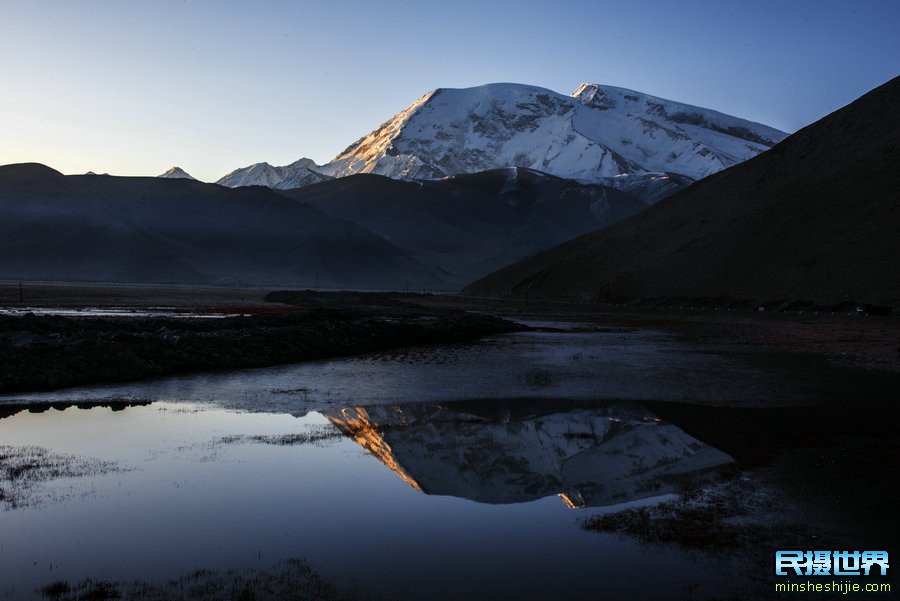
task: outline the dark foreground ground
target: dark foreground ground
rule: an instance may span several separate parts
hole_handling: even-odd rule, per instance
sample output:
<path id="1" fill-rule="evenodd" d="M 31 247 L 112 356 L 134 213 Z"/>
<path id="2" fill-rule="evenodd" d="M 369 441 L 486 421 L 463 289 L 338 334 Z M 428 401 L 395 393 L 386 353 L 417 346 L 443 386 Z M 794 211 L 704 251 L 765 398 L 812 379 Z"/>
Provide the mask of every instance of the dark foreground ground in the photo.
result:
<path id="1" fill-rule="evenodd" d="M 851 310 L 831 311 L 790 310 L 761 312 L 746 308 L 731 308 L 685 302 L 680 305 L 649 306 L 510 300 L 493 300 L 474 297 L 435 297 L 421 297 L 418 302 L 431 306 L 465 308 L 509 318 L 555 319 L 667 331 L 688 340 L 727 352 L 748 354 L 796 353 L 823 358 L 832 364 L 852 368 L 900 373 L 900 314 L 872 315 Z"/>
<path id="2" fill-rule="evenodd" d="M 499 318 L 448 308 L 428 308 L 381 295 L 367 295 L 290 292 L 253 293 L 229 298 L 218 290 L 196 289 L 194 296 L 182 289 L 129 290 L 111 300 L 75 289 L 68 297 L 64 288 L 46 287 L 32 304 L 20 303 L 36 312 L 0 316 L 0 392 L 47 390 L 92 383 L 121 382 L 187 372 L 257 367 L 362 353 L 413 345 L 459 343 L 490 334 L 514 331 L 523 327 Z M 87 309 L 158 309 L 182 316 L 92 316 L 89 311 L 77 316 L 42 315 L 39 309 L 55 307 Z"/>
<path id="3" fill-rule="evenodd" d="M 306 293 L 290 297 L 272 294 L 270 289 L 112 284 L 108 285 L 0 282 L 0 308 L 25 310 L 29 308 L 154 310 L 159 309 L 180 313 L 231 314 L 253 315 L 302 313 L 323 308 L 355 312 L 358 317 L 368 312 L 382 317 L 444 315 L 465 311 L 511 319 L 568 320 L 674 332 L 688 340 L 734 353 L 755 354 L 798 354 L 819 357 L 834 365 L 856 369 L 900 374 L 900 315 L 870 316 L 853 311 L 834 313 L 798 311 L 760 313 L 755 311 L 698 306 L 641 307 L 601 304 L 482 300 L 478 298 L 394 293 Z"/>

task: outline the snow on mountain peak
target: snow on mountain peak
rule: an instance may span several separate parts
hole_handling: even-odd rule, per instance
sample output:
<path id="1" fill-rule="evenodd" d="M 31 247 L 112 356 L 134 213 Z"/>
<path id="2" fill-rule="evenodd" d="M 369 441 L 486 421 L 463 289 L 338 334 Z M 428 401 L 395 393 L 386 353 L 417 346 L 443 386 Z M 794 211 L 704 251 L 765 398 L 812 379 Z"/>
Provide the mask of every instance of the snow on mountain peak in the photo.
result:
<path id="1" fill-rule="evenodd" d="M 584 105 L 602 110 L 606 110 L 615 107 L 614 102 L 606 95 L 598 84 L 582 83 L 575 91 L 572 96 Z"/>
<path id="2" fill-rule="evenodd" d="M 645 190 L 656 199 L 683 185 L 755 156 L 783 139 L 787 134 L 770 127 L 714 111 L 612 86 L 583 82 L 570 97 L 541 87 L 511 83 L 496 83 L 464 89 L 439 88 L 429 92 L 349 146 L 326 165 L 320 166 L 306 158 L 281 168 L 260 162 L 231 172 L 216 183 L 227 186 L 261 185 L 285 189 L 358 173 L 372 173 L 399 179 L 431 179 L 503 168 L 522 167 L 585 182 L 602 182 L 618 176 L 631 176 L 635 181 L 617 181 L 617 187 Z M 657 175 L 675 176 L 664 186 L 651 178 Z"/>
<path id="3" fill-rule="evenodd" d="M 786 133 L 771 127 L 739 118 L 716 111 L 665 99 L 623 88 L 593 83 L 582 83 L 571 96 L 586 106 L 603 110 L 616 108 L 630 114 L 643 114 L 675 124 L 686 130 L 691 126 L 695 126 L 741 139 L 767 147 L 771 147 L 786 137 Z"/>
<path id="4" fill-rule="evenodd" d="M 273 166 L 266 162 L 257 163 L 234 170 L 220 179 L 215 183 L 227 187 L 232 187 L 260 185 L 278 189 L 288 189 L 301 187 L 326 180 L 330 178 L 318 171 L 318 167 L 315 162 L 307 158 L 302 158 L 286 166 Z"/>
<path id="5" fill-rule="evenodd" d="M 394 157 L 393 166 L 394 178 L 438 177 L 446 173 L 432 173 L 426 166 L 424 174 L 421 162 L 414 156 L 404 156 L 399 153 L 393 143 L 403 127 L 415 114 L 433 98 L 443 93 L 444 89 L 439 88 L 425 94 L 402 111 L 384 123 L 377 129 L 353 143 L 330 163 L 322 167 L 322 172 L 335 177 L 357 173 L 371 172 L 366 166 L 382 157 L 389 156 Z M 340 168 L 333 165 L 343 159 L 346 159 Z"/>
<path id="6" fill-rule="evenodd" d="M 165 172 L 156 177 L 174 179 L 186 179 L 195 180 L 195 178 L 179 167 L 173 166 Z"/>
<path id="7" fill-rule="evenodd" d="M 584 83 L 570 97 L 540 87 L 508 83 L 499 83 L 463 89 L 441 88 L 425 95 L 338 155 L 319 171 L 337 177 L 358 173 L 374 173 L 397 178 L 430 178 L 509 167 L 525 167 L 569 178 L 592 181 L 623 174 L 674 173 L 696 180 L 763 152 L 787 135 L 772 128 L 710 110 L 659 98 L 622 88 Z"/>

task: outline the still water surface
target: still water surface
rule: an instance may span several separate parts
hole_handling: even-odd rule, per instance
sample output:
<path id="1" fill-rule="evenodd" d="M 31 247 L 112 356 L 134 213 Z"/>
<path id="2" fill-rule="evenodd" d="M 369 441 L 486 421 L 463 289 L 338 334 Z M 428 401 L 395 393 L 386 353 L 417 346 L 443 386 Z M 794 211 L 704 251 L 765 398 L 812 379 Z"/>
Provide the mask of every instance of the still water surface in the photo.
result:
<path id="1" fill-rule="evenodd" d="M 82 475 L 38 482 L 0 510 L 0 598 L 23 599 L 38 586 L 60 579 L 163 580 L 207 568 L 263 569 L 286 558 L 304 558 L 328 580 L 364 589 L 382 599 L 528 599 L 579 596 L 638 599 L 677 598 L 717 585 L 721 576 L 687 555 L 581 529 L 582 517 L 666 498 L 687 482 L 705 482 L 732 458 L 653 415 L 636 400 L 670 396 L 674 377 L 679 391 L 707 401 L 724 395 L 751 404 L 760 402 L 759 374 L 715 356 L 680 351 L 678 342 L 650 332 L 572 331 L 517 334 L 449 348 L 422 348 L 333 361 L 6 398 L 1 403 L 132 396 L 152 402 L 115 411 L 107 407 L 22 410 L 0 420 L 0 444 L 15 448 L 36 444 L 56 454 L 92 459 Z M 709 377 L 692 387 L 688 369 Z"/>

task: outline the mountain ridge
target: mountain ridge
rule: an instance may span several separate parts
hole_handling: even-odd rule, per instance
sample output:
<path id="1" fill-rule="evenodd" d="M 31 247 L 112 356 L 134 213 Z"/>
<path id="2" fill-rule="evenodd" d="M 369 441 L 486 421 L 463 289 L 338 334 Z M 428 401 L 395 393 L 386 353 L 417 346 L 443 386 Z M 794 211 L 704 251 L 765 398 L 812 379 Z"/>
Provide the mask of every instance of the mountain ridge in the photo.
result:
<path id="1" fill-rule="evenodd" d="M 682 179 L 693 181 L 751 157 L 779 142 L 786 134 L 773 128 L 716 111 L 612 86 L 585 83 L 568 96 L 541 87 L 509 83 L 497 83 L 467 88 L 439 88 L 427 93 L 352 144 L 325 165 L 304 162 L 305 178 L 338 177 L 360 173 L 372 173 L 399 179 L 431 179 L 500 168 L 523 167 L 586 183 L 602 183 L 640 191 L 648 176 L 675 177 L 666 187 L 657 186 L 644 200 L 654 200 L 682 186 Z M 289 189 L 266 169 L 278 169 L 263 163 L 234 171 L 218 181 L 224 185 L 266 185 Z M 635 176 L 637 184 L 622 180 Z"/>
<path id="2" fill-rule="evenodd" d="M 273 166 L 266 162 L 256 163 L 249 166 L 236 169 L 216 181 L 216 184 L 231 188 L 255 185 L 259 185 L 277 189 L 291 189 L 322 182 L 332 178 L 319 172 L 315 162 L 307 158 L 302 158 L 286 166 Z"/>

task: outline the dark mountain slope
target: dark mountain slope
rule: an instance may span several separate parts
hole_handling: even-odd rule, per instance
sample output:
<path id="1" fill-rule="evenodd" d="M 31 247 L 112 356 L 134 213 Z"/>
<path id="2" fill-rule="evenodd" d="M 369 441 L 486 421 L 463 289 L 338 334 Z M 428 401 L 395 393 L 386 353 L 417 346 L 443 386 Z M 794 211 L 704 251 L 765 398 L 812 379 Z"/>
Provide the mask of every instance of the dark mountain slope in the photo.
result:
<path id="1" fill-rule="evenodd" d="M 380 235 L 426 264 L 440 268 L 447 281 L 461 285 L 511 262 L 621 219 L 645 208 L 645 204 L 633 196 L 602 185 L 586 185 L 527 169 L 519 168 L 496 170 L 429 181 L 399 181 L 376 175 L 354 175 L 282 193 L 333 216 L 353 221 Z"/>
<path id="2" fill-rule="evenodd" d="M 0 166 L 0 278 L 89 281 L 205 283 L 248 283 L 290 285 L 320 284 L 349 287 L 399 287 L 410 281 L 419 282 L 435 280 L 429 271 L 382 238 L 355 224 L 330 217 L 263 187 L 231 189 L 184 179 L 134 178 L 99 176 L 64 176 L 39 164 Z"/>
<path id="3" fill-rule="evenodd" d="M 151 238 L 129 226 L 110 210 L 104 202 L 68 177 L 42 165 L 24 164 L 0 167 L 0 279 L 18 279 L 200 282 L 204 278 L 191 267 L 169 253 Z"/>
<path id="4" fill-rule="evenodd" d="M 850 301 L 900 305 L 900 178 L 896 177 L 900 156 L 900 78 L 895 78 L 849 105 L 794 134 L 770 150 L 750 160 L 709 177 L 664 200 L 636 216 L 507 267 L 467 287 L 467 293 L 508 293 L 521 296 L 632 299 L 727 297 L 753 302 L 800 301 L 833 304 Z"/>

